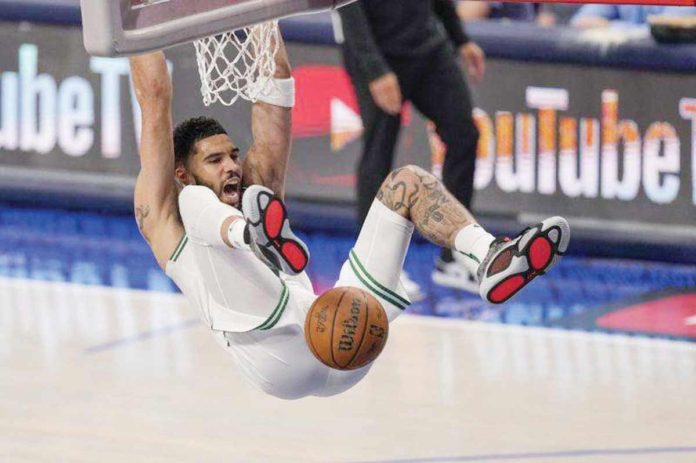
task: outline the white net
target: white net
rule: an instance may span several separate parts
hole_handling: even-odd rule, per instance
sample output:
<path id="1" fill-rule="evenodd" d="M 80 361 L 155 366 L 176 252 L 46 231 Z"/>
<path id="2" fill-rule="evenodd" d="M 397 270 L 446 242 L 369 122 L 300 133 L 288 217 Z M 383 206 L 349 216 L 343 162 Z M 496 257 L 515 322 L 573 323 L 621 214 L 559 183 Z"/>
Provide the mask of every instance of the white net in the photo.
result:
<path id="1" fill-rule="evenodd" d="M 275 58 L 280 42 L 280 34 L 277 21 L 271 21 L 246 28 L 201 39 L 194 42 L 199 72 L 202 84 L 201 89 L 204 104 L 208 106 L 217 101 L 226 106 L 231 106 L 240 98 L 253 102 L 257 101 L 259 95 L 276 71 Z"/>

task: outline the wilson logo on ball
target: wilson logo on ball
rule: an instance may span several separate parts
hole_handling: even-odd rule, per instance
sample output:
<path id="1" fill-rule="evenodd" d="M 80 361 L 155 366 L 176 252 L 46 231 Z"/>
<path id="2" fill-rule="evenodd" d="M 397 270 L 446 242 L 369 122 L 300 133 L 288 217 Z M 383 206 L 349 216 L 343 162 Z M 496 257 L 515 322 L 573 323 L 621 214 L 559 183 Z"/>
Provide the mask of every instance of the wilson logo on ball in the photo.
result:
<path id="1" fill-rule="evenodd" d="M 343 321 L 343 333 L 341 336 L 339 344 L 339 350 L 344 351 L 349 351 L 353 349 L 355 342 L 354 338 L 360 313 L 360 309 L 362 301 L 359 299 L 353 299 L 351 306 L 351 315 L 349 319 Z"/>
<path id="2" fill-rule="evenodd" d="M 332 289 L 324 293 L 314 302 L 307 315 L 305 323 L 305 334 L 307 345 L 316 358 L 324 364 L 334 369 L 349 370 L 360 368 L 375 360 L 382 350 L 388 337 L 388 320 L 386 314 L 379 301 L 365 290 L 352 287 L 342 287 Z"/>

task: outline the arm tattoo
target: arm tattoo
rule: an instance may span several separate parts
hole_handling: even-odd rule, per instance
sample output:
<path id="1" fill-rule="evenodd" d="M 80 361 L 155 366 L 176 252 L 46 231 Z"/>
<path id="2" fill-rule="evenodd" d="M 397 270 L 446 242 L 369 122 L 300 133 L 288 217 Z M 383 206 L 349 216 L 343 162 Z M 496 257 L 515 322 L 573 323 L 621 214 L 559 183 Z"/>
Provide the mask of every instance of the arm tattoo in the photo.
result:
<path id="1" fill-rule="evenodd" d="M 139 228 L 142 233 L 143 231 L 145 218 L 146 219 L 150 213 L 150 208 L 148 205 L 136 206 L 136 220 Z"/>

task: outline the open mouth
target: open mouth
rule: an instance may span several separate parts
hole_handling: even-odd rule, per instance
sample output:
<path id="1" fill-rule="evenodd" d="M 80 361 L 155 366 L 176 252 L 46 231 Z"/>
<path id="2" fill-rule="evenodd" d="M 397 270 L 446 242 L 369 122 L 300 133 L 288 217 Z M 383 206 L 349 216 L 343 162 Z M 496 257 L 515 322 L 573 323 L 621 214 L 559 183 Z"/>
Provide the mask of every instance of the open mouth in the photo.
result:
<path id="1" fill-rule="evenodd" d="M 238 203 L 240 199 L 240 191 L 241 183 L 239 178 L 235 178 L 227 181 L 223 186 L 223 190 L 222 190 L 225 201 L 226 202 L 232 205 L 234 205 Z"/>

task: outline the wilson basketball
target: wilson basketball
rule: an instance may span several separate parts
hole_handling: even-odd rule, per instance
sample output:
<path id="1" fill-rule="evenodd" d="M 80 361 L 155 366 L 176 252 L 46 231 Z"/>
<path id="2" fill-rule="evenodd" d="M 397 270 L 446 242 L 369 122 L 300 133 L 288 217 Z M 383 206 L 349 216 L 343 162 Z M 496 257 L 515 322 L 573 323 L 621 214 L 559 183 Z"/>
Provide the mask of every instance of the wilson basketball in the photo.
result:
<path id="1" fill-rule="evenodd" d="M 305 322 L 305 335 L 307 344 L 314 355 L 325 365 L 338 370 L 353 370 L 364 366 L 376 359 L 385 345 L 388 335 L 388 318 L 383 308 L 375 297 L 363 290 L 352 287 L 338 287 L 325 292 L 311 306 Z"/>

